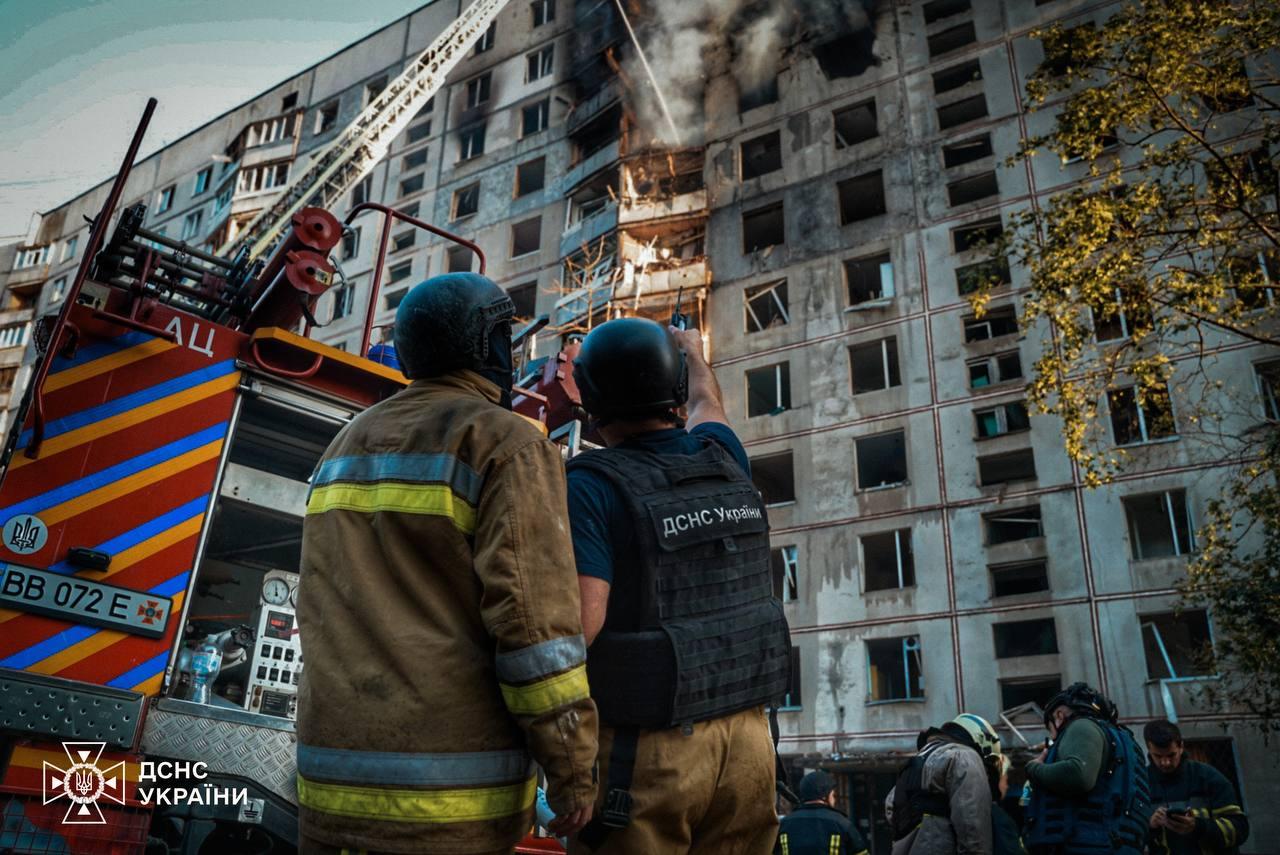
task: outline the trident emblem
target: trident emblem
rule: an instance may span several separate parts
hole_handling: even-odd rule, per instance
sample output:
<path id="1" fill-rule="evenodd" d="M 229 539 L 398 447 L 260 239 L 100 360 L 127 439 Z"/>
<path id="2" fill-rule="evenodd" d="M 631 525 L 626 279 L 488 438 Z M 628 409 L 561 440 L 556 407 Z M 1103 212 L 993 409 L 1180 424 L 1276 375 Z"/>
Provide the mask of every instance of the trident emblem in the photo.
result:
<path id="1" fill-rule="evenodd" d="M 45 806 L 64 797 L 70 801 L 63 824 L 104 824 L 106 820 L 96 801 L 103 797 L 124 805 L 125 795 L 125 762 L 119 762 L 103 770 L 98 764 L 105 747 L 105 742 L 63 742 L 63 748 L 71 765 L 67 770 L 47 761 L 43 762 L 43 793 Z"/>
<path id="2" fill-rule="evenodd" d="M 19 514 L 8 519 L 4 525 L 3 531 L 4 545 L 12 552 L 25 555 L 39 551 L 48 540 L 48 529 L 38 517 L 28 514 Z"/>

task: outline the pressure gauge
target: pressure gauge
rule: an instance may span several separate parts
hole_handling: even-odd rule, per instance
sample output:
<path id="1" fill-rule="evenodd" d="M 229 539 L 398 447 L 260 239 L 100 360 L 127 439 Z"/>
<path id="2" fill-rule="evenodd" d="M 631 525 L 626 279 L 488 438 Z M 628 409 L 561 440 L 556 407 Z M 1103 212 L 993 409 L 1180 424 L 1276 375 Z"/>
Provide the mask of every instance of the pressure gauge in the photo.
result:
<path id="1" fill-rule="evenodd" d="M 289 586 L 285 580 L 277 577 L 269 578 L 264 584 L 262 591 L 262 597 L 265 602 L 271 605 L 283 605 L 288 601 L 290 592 Z"/>
<path id="2" fill-rule="evenodd" d="M 289 596 L 289 602 L 292 607 L 296 609 L 297 607 L 297 602 L 298 588 L 296 585 L 291 588 Z"/>

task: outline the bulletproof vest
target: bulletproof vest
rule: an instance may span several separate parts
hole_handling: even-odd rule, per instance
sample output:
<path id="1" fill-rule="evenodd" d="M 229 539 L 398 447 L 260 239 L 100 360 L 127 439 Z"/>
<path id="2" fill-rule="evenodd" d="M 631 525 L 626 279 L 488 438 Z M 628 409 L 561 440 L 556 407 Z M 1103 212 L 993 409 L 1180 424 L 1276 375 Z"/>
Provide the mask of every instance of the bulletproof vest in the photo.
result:
<path id="1" fill-rule="evenodd" d="M 588 651 L 588 678 L 602 721 L 610 725 L 653 729 L 706 720 L 780 699 L 787 689 L 791 638 L 781 605 L 773 595 L 767 517 L 756 489 L 724 449 L 709 440 L 696 455 L 664 454 L 624 447 L 590 451 L 572 458 L 568 468 L 590 470 L 606 478 L 624 500 L 634 528 L 634 548 L 616 556 L 605 626 Z"/>
<path id="2" fill-rule="evenodd" d="M 926 814 L 950 819 L 950 799 L 944 794 L 925 791 L 922 780 L 924 767 L 930 755 L 941 746 L 948 743 L 936 741 L 927 746 L 901 768 L 894 789 L 892 820 L 892 834 L 895 841 L 907 836 L 922 823 Z"/>
<path id="3" fill-rule="evenodd" d="M 1030 851 L 1037 847 L 1054 847 L 1068 855 L 1085 855 L 1117 853 L 1124 855 L 1141 855 L 1144 849 L 1152 807 L 1150 803 L 1147 772 L 1143 756 L 1130 731 L 1106 721 L 1091 718 L 1103 731 L 1108 741 L 1105 762 L 1093 789 L 1084 796 L 1067 798 L 1034 786 L 1026 814 L 1024 842 Z M 1063 737 L 1059 732 L 1059 738 L 1049 750 L 1045 763 L 1054 763 Z"/>

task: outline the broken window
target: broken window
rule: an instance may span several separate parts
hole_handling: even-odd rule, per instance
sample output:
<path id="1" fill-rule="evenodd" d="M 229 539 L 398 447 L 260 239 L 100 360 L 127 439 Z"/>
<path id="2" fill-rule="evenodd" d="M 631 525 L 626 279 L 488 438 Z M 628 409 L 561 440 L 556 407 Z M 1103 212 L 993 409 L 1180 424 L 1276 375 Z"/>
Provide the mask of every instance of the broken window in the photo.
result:
<path id="1" fill-rule="evenodd" d="M 1016 350 L 1003 352 L 979 359 L 968 361 L 966 365 L 968 371 L 970 388 L 980 388 L 1021 378 L 1022 370 L 1020 352 Z"/>
<path id="2" fill-rule="evenodd" d="M 1148 390 L 1140 403 L 1134 386 L 1109 391 L 1107 395 L 1113 434 L 1116 444 L 1120 446 L 1149 442 L 1176 435 L 1176 430 L 1167 386 L 1162 384 L 1158 387 Z"/>
<path id="3" fill-rule="evenodd" d="M 966 343 L 981 341 L 1019 333 L 1016 309 L 1012 304 L 989 308 L 981 318 L 971 316 L 964 318 L 964 338 Z"/>
<path id="4" fill-rule="evenodd" d="M 1009 710 L 1032 702 L 1042 708 L 1062 689 L 1061 675 L 1054 675 L 1003 679 L 999 681 L 1002 710 Z"/>
<path id="5" fill-rule="evenodd" d="M 999 215 L 957 227 L 951 231 L 954 251 L 960 253 L 975 249 L 987 249 L 994 245 L 1003 235 L 1002 221 Z"/>
<path id="6" fill-rule="evenodd" d="M 755 108 L 778 102 L 779 96 L 778 79 L 776 74 L 769 77 L 753 88 L 739 92 L 739 113 L 743 113 Z"/>
<path id="7" fill-rule="evenodd" d="M 1030 429 L 1028 412 L 1024 402 L 1017 401 L 974 412 L 978 439 L 989 438 Z"/>
<path id="8" fill-rule="evenodd" d="M 996 659 L 1032 656 L 1050 655 L 1058 653 L 1058 648 L 1055 623 L 1052 618 L 1046 618 L 993 624 Z"/>
<path id="9" fill-rule="evenodd" d="M 537 216 L 515 224 L 511 227 L 511 257 L 514 258 L 536 252 L 540 249 L 541 235 L 541 217 Z"/>
<path id="10" fill-rule="evenodd" d="M 584 221 L 606 209 L 614 197 L 614 186 L 617 172 L 610 170 L 598 174 L 585 183 L 568 198 L 568 224 L 572 225 Z"/>
<path id="11" fill-rule="evenodd" d="M 978 478 L 980 486 L 989 486 L 1036 479 L 1036 473 L 1033 453 L 1031 449 L 1024 449 L 1019 451 L 977 458 Z"/>
<path id="12" fill-rule="evenodd" d="M 865 490 L 903 485 L 908 477 L 904 430 L 859 438 L 854 442 L 857 461 L 856 485 L 859 490 Z"/>
<path id="13" fill-rule="evenodd" d="M 792 452 L 786 452 L 750 459 L 751 478 L 756 489 L 760 491 L 765 505 L 776 505 L 795 501 L 794 473 Z"/>
<path id="14" fill-rule="evenodd" d="M 955 143 L 944 145 L 943 153 L 944 167 L 953 168 L 980 160 L 992 156 L 993 151 L 990 134 L 983 135 Z"/>
<path id="15" fill-rule="evenodd" d="M 363 204 L 371 198 L 372 190 L 372 175 L 367 175 L 352 188 L 352 206 Z"/>
<path id="16" fill-rule="evenodd" d="M 1191 523 L 1185 490 L 1180 489 L 1122 498 L 1128 524 L 1132 559 L 1139 560 L 1187 555 L 1195 551 L 1194 533 Z"/>
<path id="17" fill-rule="evenodd" d="M 940 95 L 971 83 L 983 79 L 980 61 L 975 59 L 970 61 L 944 69 L 934 74 L 932 79 L 935 95 Z"/>
<path id="18" fill-rule="evenodd" d="M 622 119 L 621 106 L 615 105 L 570 134 L 570 138 L 575 146 L 575 162 L 580 162 L 617 140 L 619 136 Z"/>
<path id="19" fill-rule="evenodd" d="M 864 591 L 872 591 L 910 587 L 915 585 L 913 556 L 910 528 L 860 537 L 865 575 Z"/>
<path id="20" fill-rule="evenodd" d="M 472 265 L 473 253 L 467 246 L 453 246 L 446 249 L 446 272 L 472 272 Z"/>
<path id="21" fill-rule="evenodd" d="M 536 282 L 529 282 L 509 288 L 507 293 L 514 304 L 514 315 L 516 319 L 526 321 L 532 318 L 535 314 L 537 291 Z"/>
<path id="22" fill-rule="evenodd" d="M 937 110 L 939 129 L 944 130 L 988 116 L 988 109 L 984 94 L 979 94 L 947 104 L 938 106 Z"/>
<path id="23" fill-rule="evenodd" d="M 971 0 L 931 0 L 923 5 L 922 9 L 925 23 L 931 24 L 944 18 L 952 16 L 971 9 Z"/>
<path id="24" fill-rule="evenodd" d="M 850 346 L 849 351 L 851 370 L 852 392 L 856 394 L 887 389 L 901 384 L 896 343 L 896 337 L 889 337 L 881 340 Z"/>
<path id="25" fill-rule="evenodd" d="M 531 4 L 532 14 L 532 26 L 535 27 L 541 26 L 555 19 L 555 0 L 536 0 Z"/>
<path id="26" fill-rule="evenodd" d="M 886 300 L 894 296 L 894 283 L 893 270 L 890 253 L 883 253 L 871 257 L 845 260 L 843 264 L 850 307 L 865 303 Z"/>
<path id="27" fill-rule="evenodd" d="M 870 99 L 833 112 L 836 143 L 836 148 L 841 149 L 878 136 L 876 105 L 875 99 Z"/>
<path id="28" fill-rule="evenodd" d="M 948 183 L 947 188 L 949 205 L 954 206 L 966 204 L 998 194 L 999 189 L 995 171 L 989 171 L 971 177 Z"/>
<path id="29" fill-rule="evenodd" d="M 957 291 L 960 296 L 966 296 L 984 288 L 994 289 L 1011 283 L 1011 274 L 1006 256 L 998 257 L 955 268 Z"/>
<path id="30" fill-rule="evenodd" d="M 768 247 L 785 243 L 784 224 L 784 203 L 780 201 L 773 204 L 743 213 L 743 252 L 750 253 Z"/>
<path id="31" fill-rule="evenodd" d="M 404 156 L 402 163 L 402 171 L 408 171 L 419 168 L 425 165 L 427 161 L 429 150 L 428 148 L 423 148 Z"/>
<path id="32" fill-rule="evenodd" d="M 986 536 L 986 544 L 990 546 L 1016 541 L 1042 537 L 1044 533 L 1040 505 L 1030 505 L 1025 507 L 1009 509 L 984 514 L 982 518 Z"/>
<path id="33" fill-rule="evenodd" d="M 867 640 L 869 701 L 876 702 L 924 699 L 921 653 L 918 635 L 894 638 Z"/>
<path id="34" fill-rule="evenodd" d="M 361 227 L 350 227 L 344 230 L 342 238 L 342 260 L 350 260 L 358 254 L 361 232 Z"/>
<path id="35" fill-rule="evenodd" d="M 384 296 L 384 303 L 386 311 L 392 311 L 396 310 L 410 289 L 406 287 L 387 292 Z"/>
<path id="36" fill-rule="evenodd" d="M 458 189 L 453 193 L 452 210 L 452 219 L 457 220 L 477 213 L 478 207 L 480 186 L 478 182 Z"/>
<path id="37" fill-rule="evenodd" d="M 393 236 L 391 248 L 392 252 L 397 252 L 413 246 L 415 242 L 416 230 L 407 230 Z"/>
<path id="38" fill-rule="evenodd" d="M 542 190 L 545 184 L 545 157 L 540 157 L 518 165 L 516 170 L 515 187 L 514 197 L 518 198 L 528 194 Z"/>
<path id="39" fill-rule="evenodd" d="M 780 132 L 774 131 L 746 141 L 741 144 L 741 179 L 748 180 L 781 169 L 782 165 Z"/>
<path id="40" fill-rule="evenodd" d="M 424 187 L 424 177 L 421 173 L 401 181 L 399 187 L 399 195 L 402 197 L 422 191 Z"/>
<path id="41" fill-rule="evenodd" d="M 175 191 L 175 185 L 170 185 L 159 192 L 157 198 L 155 213 L 158 214 L 166 212 L 172 207 Z"/>
<path id="42" fill-rule="evenodd" d="M 387 271 L 387 280 L 388 284 L 396 283 L 410 277 L 412 273 L 412 261 L 410 260 L 390 266 Z"/>
<path id="43" fill-rule="evenodd" d="M 1044 558 L 1029 561 L 1015 562 L 989 566 L 992 577 L 992 597 L 1014 596 L 1049 590 L 1047 562 Z"/>
<path id="44" fill-rule="evenodd" d="M 526 56 L 527 61 L 526 82 L 530 83 L 553 74 L 554 45 L 548 45 Z"/>
<path id="45" fill-rule="evenodd" d="M 791 408 L 789 381 L 789 362 L 783 362 L 746 371 L 747 395 L 747 416 L 777 415 Z"/>
<path id="46" fill-rule="evenodd" d="M 364 105 L 366 106 L 372 102 L 382 91 L 386 87 L 388 79 L 385 74 L 367 83 L 364 88 Z"/>
<path id="47" fill-rule="evenodd" d="M 1177 613 L 1148 614 L 1139 616 L 1148 675 L 1151 680 L 1179 679 L 1213 674 L 1216 669 L 1212 662 L 1212 636 L 1207 613 L 1201 609 L 1187 609 Z"/>
<path id="48" fill-rule="evenodd" d="M 337 320 L 349 314 L 354 298 L 354 285 L 349 283 L 339 288 L 334 290 L 333 307 L 331 320 Z"/>
<path id="49" fill-rule="evenodd" d="M 485 125 L 481 123 L 470 127 L 459 132 L 459 161 L 465 161 L 479 156 L 484 153 L 485 139 Z"/>
<path id="50" fill-rule="evenodd" d="M 493 48 L 496 37 L 496 19 L 489 26 L 478 41 L 475 48 L 475 54 L 480 54 L 488 51 Z"/>
<path id="51" fill-rule="evenodd" d="M 973 21 L 969 21 L 927 37 L 927 44 L 930 59 L 961 48 L 976 41 L 976 33 Z"/>
<path id="52" fill-rule="evenodd" d="M 298 100 L 298 95 L 296 91 L 285 95 L 282 100 L 281 112 L 286 112 L 296 107 Z"/>
<path id="53" fill-rule="evenodd" d="M 745 319 L 745 332 L 757 332 L 789 323 L 786 279 L 746 289 L 744 293 Z"/>
<path id="54" fill-rule="evenodd" d="M 774 595 L 784 603 L 795 601 L 798 597 L 798 550 L 795 545 L 779 547 L 771 550 L 771 560 L 774 583 Z"/>
<path id="55" fill-rule="evenodd" d="M 1099 343 L 1119 339 L 1128 338 L 1138 333 L 1150 330 L 1153 322 L 1149 303 L 1144 295 L 1134 294 L 1126 301 L 1124 292 L 1118 287 L 1114 292 L 1114 300 L 1105 306 L 1099 307 L 1095 306 L 1090 309 L 1094 327 L 1095 340 Z"/>
<path id="56" fill-rule="evenodd" d="M 789 710 L 796 710 L 801 709 L 802 702 L 801 685 L 801 667 L 800 648 L 793 645 L 790 650 L 790 662 L 788 686 L 783 698 L 780 709 Z"/>
<path id="57" fill-rule="evenodd" d="M 418 142 L 427 137 L 431 134 L 432 122 L 429 120 L 410 126 L 407 132 L 407 143 L 412 144 Z"/>
<path id="58" fill-rule="evenodd" d="M 876 171 L 841 181 L 837 185 L 841 225 L 877 216 L 886 213 L 884 186 L 882 171 Z"/>
<path id="59" fill-rule="evenodd" d="M 1280 421 L 1280 361 L 1270 361 L 1255 365 L 1255 375 L 1262 406 L 1264 418 L 1273 421 Z"/>
<path id="60" fill-rule="evenodd" d="M 487 72 L 472 79 L 466 83 L 466 109 L 473 109 L 488 101 L 490 97 L 491 85 L 491 73 Z"/>
<path id="61" fill-rule="evenodd" d="M 336 125 L 338 117 L 339 107 L 339 103 L 336 99 L 319 107 L 316 115 L 315 132 L 317 134 L 323 133 Z"/>
<path id="62" fill-rule="evenodd" d="M 549 125 L 549 99 L 544 99 L 523 107 L 521 113 L 521 138 L 525 138 L 545 130 Z"/>

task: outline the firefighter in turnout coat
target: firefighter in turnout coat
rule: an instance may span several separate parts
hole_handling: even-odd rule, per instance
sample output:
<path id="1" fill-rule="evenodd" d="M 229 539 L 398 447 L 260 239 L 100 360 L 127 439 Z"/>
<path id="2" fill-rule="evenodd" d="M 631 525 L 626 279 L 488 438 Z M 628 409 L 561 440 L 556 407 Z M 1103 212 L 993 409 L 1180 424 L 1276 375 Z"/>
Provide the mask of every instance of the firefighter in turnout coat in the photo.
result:
<path id="1" fill-rule="evenodd" d="M 589 696 L 578 594 L 567 521 L 563 465 L 557 449 L 531 424 L 510 412 L 512 302 L 501 289 L 478 274 L 449 274 L 420 283 L 400 303 L 394 341 L 411 386 L 356 417 L 333 441 L 314 474 L 305 522 L 298 618 L 307 664 L 299 699 L 297 760 L 302 852 L 336 852 L 342 848 L 401 853 L 508 853 L 533 824 L 537 762 L 546 774 L 549 803 L 559 816 L 553 831 L 571 833 L 588 820 L 595 795 L 596 708 Z"/>

